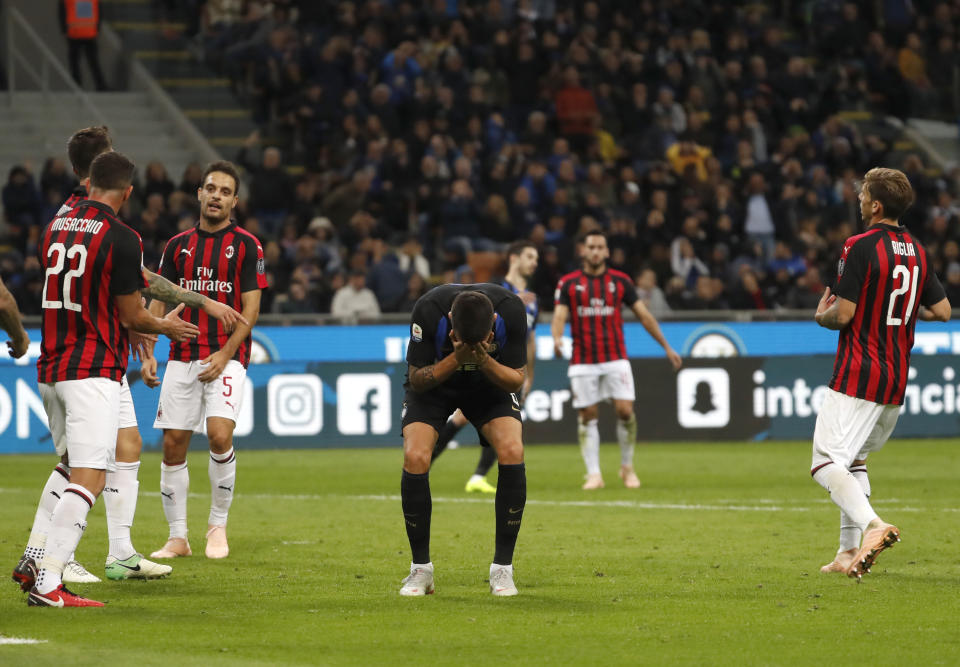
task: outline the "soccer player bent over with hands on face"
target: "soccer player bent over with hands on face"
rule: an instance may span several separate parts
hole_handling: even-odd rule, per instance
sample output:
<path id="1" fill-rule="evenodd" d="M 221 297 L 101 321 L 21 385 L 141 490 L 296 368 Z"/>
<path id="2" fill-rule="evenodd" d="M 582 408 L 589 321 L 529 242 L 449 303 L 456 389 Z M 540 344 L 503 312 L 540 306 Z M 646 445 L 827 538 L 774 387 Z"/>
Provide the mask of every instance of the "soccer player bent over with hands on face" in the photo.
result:
<path id="1" fill-rule="evenodd" d="M 898 220 L 915 199 L 909 180 L 897 169 L 874 168 L 866 174 L 859 193 L 860 209 L 867 231 L 846 240 L 840 257 L 835 293 L 827 286 L 814 318 L 820 326 L 840 332 L 833 374 L 815 425 L 811 475 L 828 493 L 841 510 L 840 546 L 834 560 L 821 568 L 821 572 L 841 572 L 859 580 L 871 567 L 880 553 L 900 540 L 900 529 L 881 520 L 869 502 L 870 484 L 865 463 L 869 453 L 881 449 L 895 427 L 903 401 L 917 319 L 948 321 L 952 308 L 934 272 L 927 251 Z"/>
<path id="2" fill-rule="evenodd" d="M 178 306 L 173 317 L 156 318 L 143 308 L 140 292 L 146 285 L 141 272 L 142 250 L 139 235 L 116 218 L 116 212 L 131 195 L 134 164 L 118 153 L 108 152 L 97 157 L 91 165 L 89 198 L 49 223 L 41 234 L 40 258 L 47 277 L 43 292 L 43 316 L 41 353 L 38 363 L 38 383 L 57 453 L 68 453 L 71 464 L 69 482 L 53 510 L 43 555 L 27 601 L 30 606 L 81 607 L 103 605 L 81 597 L 64 588 L 61 577 L 67 561 L 76 548 L 86 526 L 86 516 L 103 489 L 106 469 L 112 468 L 119 421 L 121 380 L 127 365 L 127 329 L 147 334 L 162 333 L 178 341 L 198 335 L 199 328 L 174 316 L 183 308 Z"/>
<path id="3" fill-rule="evenodd" d="M 410 574 L 403 581 L 401 596 L 421 596 L 434 592 L 434 568 L 430 558 L 430 527 L 432 508 L 429 481 L 431 457 L 440 429 L 458 407 L 496 452 L 500 464 L 495 504 L 496 521 L 495 552 L 489 572 L 490 591 L 494 596 L 512 596 L 518 593 L 513 580 L 512 560 L 526 499 L 526 480 L 523 453 L 521 411 L 518 395 L 525 378 L 527 330 L 524 304 L 513 292 L 494 284 L 446 285 L 434 288 L 418 300 L 412 313 L 410 342 L 407 353 L 408 373 L 402 420 L 404 459 L 401 486 L 402 508 L 412 555 Z"/>

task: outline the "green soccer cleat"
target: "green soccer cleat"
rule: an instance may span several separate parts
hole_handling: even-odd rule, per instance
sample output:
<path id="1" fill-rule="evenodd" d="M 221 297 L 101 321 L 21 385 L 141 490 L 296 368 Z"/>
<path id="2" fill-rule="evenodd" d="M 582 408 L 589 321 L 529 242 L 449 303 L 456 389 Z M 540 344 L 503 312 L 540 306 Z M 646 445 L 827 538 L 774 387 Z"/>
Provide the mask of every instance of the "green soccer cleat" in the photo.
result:
<path id="1" fill-rule="evenodd" d="M 477 492 L 491 494 L 496 494 L 496 487 L 490 484 L 485 477 L 475 475 L 465 484 L 465 491 L 469 493 Z"/>
<path id="2" fill-rule="evenodd" d="M 123 561 L 109 555 L 105 567 L 105 576 L 111 580 L 136 579 L 156 579 L 165 577 L 173 571 L 171 566 L 159 564 L 149 560 L 139 554 L 135 554 Z"/>

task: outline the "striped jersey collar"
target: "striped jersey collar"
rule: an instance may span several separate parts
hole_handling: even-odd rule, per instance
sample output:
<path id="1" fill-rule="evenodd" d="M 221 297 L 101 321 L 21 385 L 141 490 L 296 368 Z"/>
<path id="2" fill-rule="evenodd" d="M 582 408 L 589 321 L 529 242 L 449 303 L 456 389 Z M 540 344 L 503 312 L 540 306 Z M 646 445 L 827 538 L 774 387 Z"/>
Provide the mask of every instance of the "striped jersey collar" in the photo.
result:
<path id="1" fill-rule="evenodd" d="M 221 229 L 215 232 L 209 232 L 201 229 L 199 220 L 196 224 L 194 228 L 198 235 L 206 237 L 214 238 L 222 236 L 228 232 L 231 231 L 237 227 L 237 223 L 231 219 L 230 223 Z"/>

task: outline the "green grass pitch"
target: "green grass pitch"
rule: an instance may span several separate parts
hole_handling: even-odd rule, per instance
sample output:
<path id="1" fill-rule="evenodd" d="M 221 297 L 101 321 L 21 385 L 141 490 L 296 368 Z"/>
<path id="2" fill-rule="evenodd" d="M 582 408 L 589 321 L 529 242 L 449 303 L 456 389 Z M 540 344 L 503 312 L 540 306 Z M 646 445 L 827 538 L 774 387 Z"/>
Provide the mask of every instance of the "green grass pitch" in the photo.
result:
<path id="1" fill-rule="evenodd" d="M 257 451 L 239 449 L 238 487 L 229 527 L 231 554 L 225 561 L 209 561 L 202 555 L 209 487 L 205 452 L 191 453 L 192 489 L 189 512 L 194 557 L 175 561 L 171 578 L 149 582 L 110 582 L 73 588 L 109 604 L 103 609 L 58 610 L 30 608 L 8 577 L 27 539 L 40 489 L 54 457 L 0 457 L 0 557 L 6 589 L 0 586 L 0 636 L 44 640 L 36 645 L 0 645 L 1 665 L 549 664 L 754 665 L 867 664 L 956 665 L 960 660 L 960 443 L 953 441 L 893 441 L 869 462 L 875 505 L 883 517 L 902 528 L 903 542 L 884 554 L 862 583 L 818 571 L 835 553 L 840 513 L 808 475 L 809 444 L 801 442 L 645 444 L 636 449 L 642 489 L 627 492 L 616 476 L 619 454 L 615 444 L 601 448 L 607 489 L 581 492 L 582 466 L 576 446 L 535 446 L 527 448 L 528 502 L 514 563 L 519 597 L 493 599 L 485 581 L 493 549 L 493 498 L 464 494 L 463 484 L 476 463 L 477 448 L 454 449 L 439 459 L 430 477 L 434 499 L 432 557 L 436 567 L 436 595 L 408 600 L 396 594 L 410 561 L 399 504 L 400 458 L 399 450 Z M 146 554 L 162 544 L 167 534 L 158 495 L 159 455 L 145 454 L 133 543 Z M 99 575 L 107 550 L 102 500 L 92 512 L 77 558 Z"/>

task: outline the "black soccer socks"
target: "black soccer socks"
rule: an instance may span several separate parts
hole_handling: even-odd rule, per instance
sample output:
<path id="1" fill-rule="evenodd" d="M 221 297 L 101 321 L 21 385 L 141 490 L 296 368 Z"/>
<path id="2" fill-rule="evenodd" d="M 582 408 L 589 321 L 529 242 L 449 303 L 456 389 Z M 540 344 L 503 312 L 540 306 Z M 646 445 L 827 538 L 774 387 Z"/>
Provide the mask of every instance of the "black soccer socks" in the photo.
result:
<path id="1" fill-rule="evenodd" d="M 438 434 L 438 438 L 431 456 L 431 462 L 433 461 L 444 452 L 450 442 L 462 426 L 456 425 L 452 419 L 444 423 Z"/>
<path id="2" fill-rule="evenodd" d="M 402 509 L 404 516 L 406 529 L 412 553 L 412 563 L 423 564 L 430 562 L 429 548 L 432 505 L 429 484 L 429 474 L 412 474 L 404 470 L 402 474 L 401 486 Z"/>
<path id="3" fill-rule="evenodd" d="M 474 474 L 485 477 L 496 461 L 497 457 L 495 450 L 490 446 L 483 446 L 481 449 L 481 454 Z"/>
<path id="4" fill-rule="evenodd" d="M 521 524 L 522 516 L 526 500 L 526 486 L 525 463 L 508 465 L 500 464 L 495 504 L 496 510 L 496 521 L 495 554 L 493 562 L 498 565 L 510 565 Z"/>

